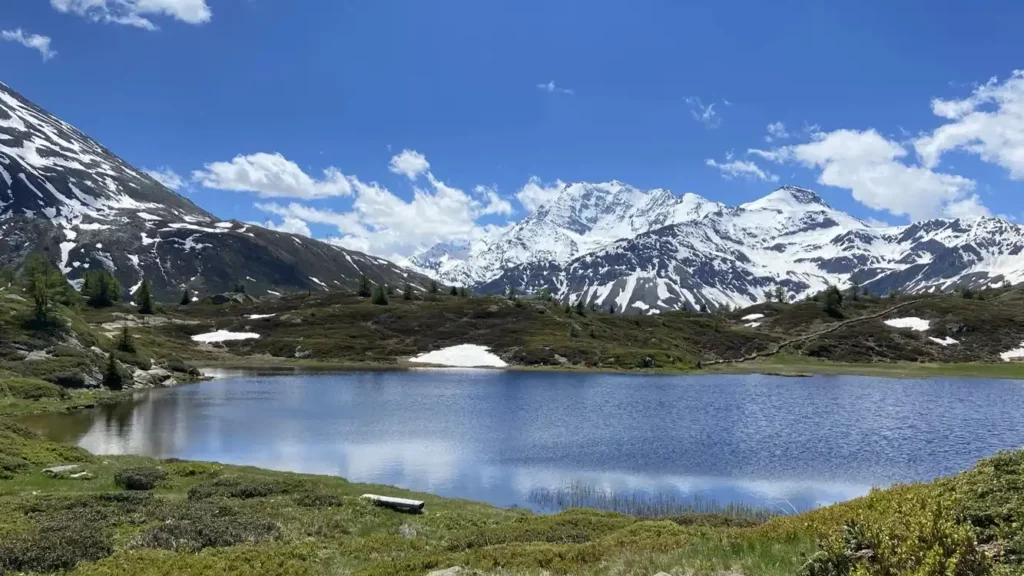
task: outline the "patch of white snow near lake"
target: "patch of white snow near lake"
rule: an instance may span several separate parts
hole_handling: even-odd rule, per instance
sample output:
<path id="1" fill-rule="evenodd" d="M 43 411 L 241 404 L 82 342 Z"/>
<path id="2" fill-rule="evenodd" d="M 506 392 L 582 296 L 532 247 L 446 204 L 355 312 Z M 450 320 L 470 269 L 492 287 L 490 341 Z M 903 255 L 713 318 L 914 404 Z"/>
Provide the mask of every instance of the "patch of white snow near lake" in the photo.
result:
<path id="1" fill-rule="evenodd" d="M 764 314 L 750 314 L 744 317 L 740 320 L 747 321 L 751 321 L 758 320 L 764 318 Z"/>
<path id="2" fill-rule="evenodd" d="M 252 314 L 246 315 L 246 318 L 252 320 L 262 319 L 269 318 L 276 316 L 273 312 L 269 314 Z"/>
<path id="3" fill-rule="evenodd" d="M 916 331 L 927 331 L 930 325 L 930 321 L 915 317 L 906 317 L 887 320 L 883 323 L 891 327 L 910 329 Z"/>
<path id="4" fill-rule="evenodd" d="M 745 324 L 746 327 L 751 328 L 755 328 L 760 326 L 762 324 L 759 322 L 749 322 Z"/>
<path id="5" fill-rule="evenodd" d="M 929 337 L 930 340 L 943 346 L 956 345 L 960 343 L 958 341 L 947 336 L 948 337 L 941 338 Z"/>
<path id="6" fill-rule="evenodd" d="M 1024 359 L 1024 342 L 1022 342 L 1021 347 L 1004 352 L 999 355 L 1003 360 L 1008 362 L 1010 361 Z"/>
<path id="7" fill-rule="evenodd" d="M 209 333 L 195 335 L 190 338 L 194 341 L 204 343 L 212 343 L 237 340 L 256 339 L 260 337 L 259 334 L 248 332 L 233 332 L 222 330 Z"/>
<path id="8" fill-rule="evenodd" d="M 499 368 L 507 366 L 506 362 L 496 355 L 490 352 L 488 347 L 474 344 L 463 344 L 445 348 L 420 355 L 410 359 L 410 362 L 437 365 L 449 367 L 464 367 L 468 368 L 479 367 L 492 367 Z"/>

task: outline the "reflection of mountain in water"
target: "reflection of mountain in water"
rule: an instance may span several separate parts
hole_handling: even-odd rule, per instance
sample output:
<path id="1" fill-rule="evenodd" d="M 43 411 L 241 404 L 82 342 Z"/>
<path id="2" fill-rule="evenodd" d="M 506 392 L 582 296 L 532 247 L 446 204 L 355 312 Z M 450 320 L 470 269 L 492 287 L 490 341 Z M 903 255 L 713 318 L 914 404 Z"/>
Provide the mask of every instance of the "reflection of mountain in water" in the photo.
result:
<path id="1" fill-rule="evenodd" d="M 530 493 L 579 483 L 609 494 L 695 495 L 705 499 L 801 510 L 861 495 L 873 485 L 922 480 L 956 472 L 1001 449 L 1016 447 L 1024 433 L 1024 397 L 1017 382 L 937 380 L 919 381 L 840 377 L 794 380 L 759 376 L 674 377 L 520 373 L 487 371 L 415 372 L 233 378 L 144 394 L 132 402 L 35 422 L 53 437 L 105 454 L 136 453 L 343 476 L 353 481 L 379 483 L 505 505 L 527 505 Z"/>

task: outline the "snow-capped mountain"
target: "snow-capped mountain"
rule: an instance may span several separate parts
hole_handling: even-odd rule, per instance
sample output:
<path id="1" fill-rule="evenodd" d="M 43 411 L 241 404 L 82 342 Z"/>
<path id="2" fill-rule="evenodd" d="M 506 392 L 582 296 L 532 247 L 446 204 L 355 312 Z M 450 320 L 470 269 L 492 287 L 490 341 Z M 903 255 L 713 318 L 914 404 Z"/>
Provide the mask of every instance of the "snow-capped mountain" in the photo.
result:
<path id="1" fill-rule="evenodd" d="M 497 278 L 506 270 L 519 265 L 541 263 L 567 263 L 574 258 L 620 239 L 634 237 L 639 234 L 671 224 L 698 219 L 725 207 L 693 194 L 678 197 L 663 189 L 643 191 L 616 181 L 604 183 L 574 183 L 565 185 L 557 197 L 505 231 L 497 238 L 487 238 L 465 243 L 442 243 L 410 259 L 406 265 L 449 284 L 460 285 L 478 285 Z"/>
<path id="2" fill-rule="evenodd" d="M 656 313 L 669 310 L 747 306 L 765 300 L 765 292 L 781 285 L 791 299 L 822 291 L 829 284 L 866 286 L 871 292 L 945 290 L 960 286 L 977 286 L 1024 280 L 1024 229 L 1000 219 L 932 220 L 899 227 L 876 228 L 833 208 L 812 191 L 787 185 L 754 202 L 731 208 L 691 194 L 678 197 L 664 190 L 642 192 L 620 183 L 568 185 L 556 200 L 461 260 L 451 256 L 435 273 L 451 283 L 469 279 L 481 293 L 500 293 L 510 287 L 530 293 L 548 286 L 559 299 L 573 302 L 582 299 L 601 308 L 630 313 Z"/>
<path id="3" fill-rule="evenodd" d="M 425 279 L 384 260 L 303 237 L 280 233 L 234 221 L 221 221 L 121 159 L 72 126 L 41 109 L 0 82 L 0 265 L 17 268 L 31 251 L 44 251 L 74 282 L 89 268 L 102 267 L 112 272 L 127 291 L 139 285 L 144 277 L 150 279 L 157 294 L 166 298 L 177 296 L 185 286 L 206 294 L 227 290 L 241 282 L 257 294 L 290 290 L 323 290 L 332 287 L 352 287 L 363 272 L 373 280 L 395 284 L 409 279 L 416 284 Z"/>

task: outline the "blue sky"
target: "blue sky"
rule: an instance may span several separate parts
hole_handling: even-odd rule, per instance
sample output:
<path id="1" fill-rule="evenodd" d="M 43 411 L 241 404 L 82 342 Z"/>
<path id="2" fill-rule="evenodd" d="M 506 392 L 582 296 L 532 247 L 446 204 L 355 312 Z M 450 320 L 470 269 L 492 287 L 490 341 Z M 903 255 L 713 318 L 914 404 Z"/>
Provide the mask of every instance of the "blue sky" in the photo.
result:
<path id="1" fill-rule="evenodd" d="M 786 1 L 658 2 L 564 1 L 481 2 L 476 0 L 350 2 L 259 0 L 8 0 L 0 17 L 0 80 L 87 133 L 138 167 L 175 172 L 182 192 L 220 217 L 274 223 L 289 230 L 341 237 L 350 246 L 397 258 L 437 240 L 472 238 L 521 217 L 559 182 L 621 180 L 641 188 L 662 187 L 736 205 L 763 195 L 781 183 L 815 188 L 833 205 L 860 217 L 894 223 L 936 216 L 1024 215 L 1024 78 L 1013 71 L 1024 67 L 1024 4 L 1017 2 L 928 2 L 871 1 L 841 4 Z"/>

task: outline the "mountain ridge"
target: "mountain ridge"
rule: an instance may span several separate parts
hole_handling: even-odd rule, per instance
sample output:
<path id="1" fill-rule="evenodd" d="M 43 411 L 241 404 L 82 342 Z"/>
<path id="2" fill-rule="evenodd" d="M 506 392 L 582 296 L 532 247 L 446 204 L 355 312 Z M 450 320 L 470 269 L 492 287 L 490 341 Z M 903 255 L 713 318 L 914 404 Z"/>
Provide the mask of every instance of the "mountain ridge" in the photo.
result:
<path id="1" fill-rule="evenodd" d="M 314 240 L 235 221 L 221 220 L 137 169 L 82 132 L 23 97 L 7 85 L 0 84 L 0 265 L 18 268 L 30 252 L 41 251 L 77 286 L 86 270 L 99 266 L 114 274 L 129 294 L 148 277 L 156 294 L 163 299 L 177 298 L 186 287 L 203 295 L 230 290 L 240 283 L 256 295 L 355 287 L 363 273 L 375 283 L 426 285 L 426 278 L 379 258 Z"/>

